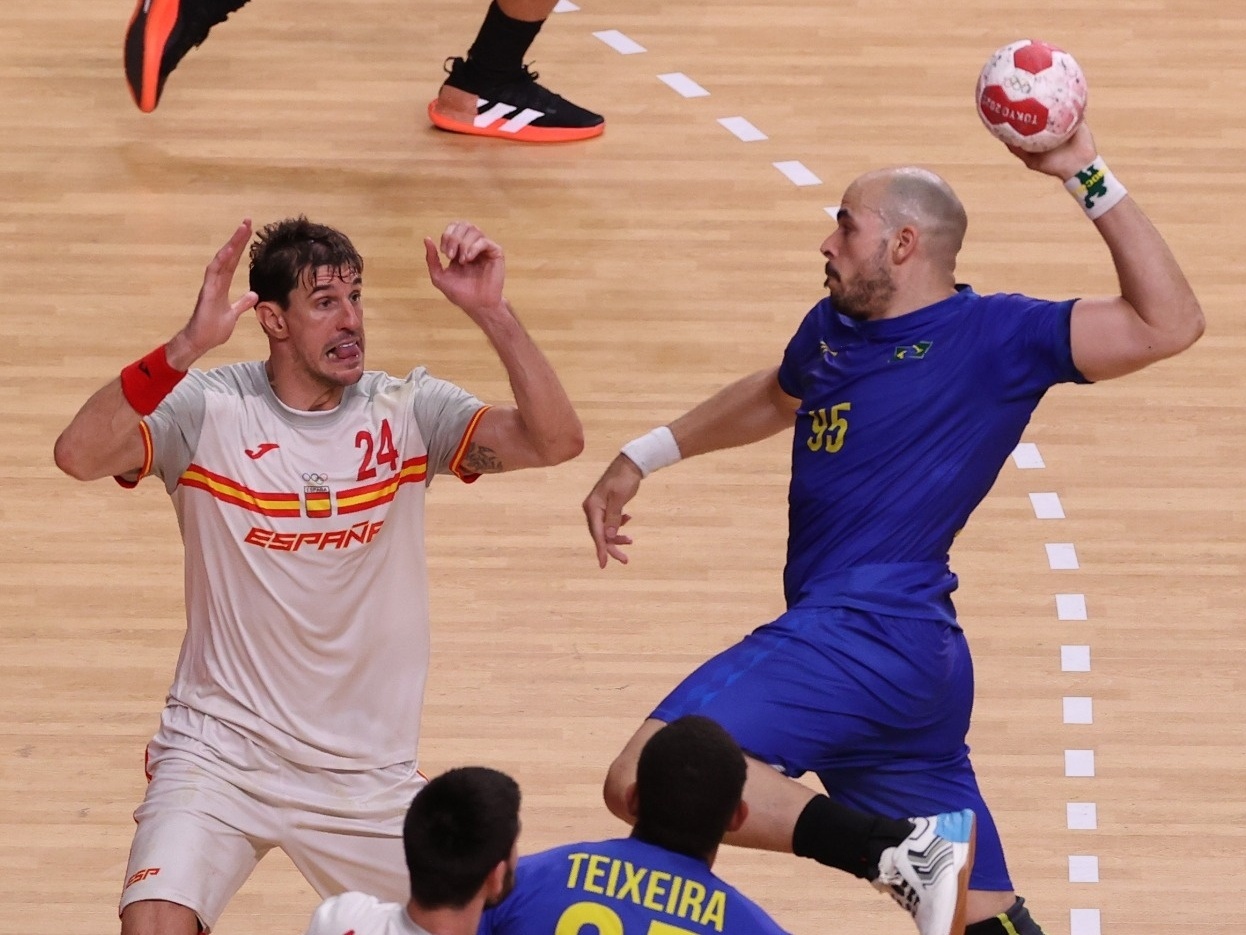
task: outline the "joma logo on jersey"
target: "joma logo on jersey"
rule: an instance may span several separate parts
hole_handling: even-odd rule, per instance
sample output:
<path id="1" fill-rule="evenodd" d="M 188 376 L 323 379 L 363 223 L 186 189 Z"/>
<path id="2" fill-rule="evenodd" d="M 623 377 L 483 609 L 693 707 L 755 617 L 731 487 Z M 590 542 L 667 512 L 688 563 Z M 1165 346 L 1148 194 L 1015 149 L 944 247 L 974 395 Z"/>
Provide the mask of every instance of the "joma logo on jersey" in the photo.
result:
<path id="1" fill-rule="evenodd" d="M 826 357 L 834 357 L 838 356 L 838 351 L 831 348 L 825 340 L 820 340 L 819 343 L 821 353 Z"/>
<path id="2" fill-rule="evenodd" d="M 330 549 L 341 550 L 355 543 L 366 544 L 376 536 L 384 524 L 382 520 L 373 522 L 360 522 L 347 529 L 323 532 L 295 533 L 278 533 L 270 529 L 252 527 L 244 538 L 246 543 L 270 550 L 295 552 L 303 548 L 314 548 L 319 551 Z"/>
<path id="3" fill-rule="evenodd" d="M 920 341 L 911 345 L 903 346 L 897 346 L 893 353 L 893 360 L 918 359 L 923 359 L 932 346 L 933 341 Z"/>

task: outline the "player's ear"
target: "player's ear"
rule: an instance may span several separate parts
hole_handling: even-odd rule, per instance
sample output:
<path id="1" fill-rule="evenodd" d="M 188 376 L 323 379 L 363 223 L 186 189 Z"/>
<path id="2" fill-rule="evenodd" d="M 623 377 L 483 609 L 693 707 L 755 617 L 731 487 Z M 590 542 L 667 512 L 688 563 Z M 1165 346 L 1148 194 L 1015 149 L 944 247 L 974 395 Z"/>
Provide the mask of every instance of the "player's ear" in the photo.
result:
<path id="1" fill-rule="evenodd" d="M 918 240 L 918 231 L 913 225 L 906 225 L 897 230 L 893 237 L 891 256 L 893 262 L 897 264 L 902 263 L 914 254 Z"/>
<path id="2" fill-rule="evenodd" d="M 747 803 L 742 799 L 738 804 L 729 821 L 726 828 L 726 832 L 733 832 L 739 830 L 743 825 L 747 818 L 749 811 Z"/>
<path id="3" fill-rule="evenodd" d="M 257 304 L 255 308 L 257 318 L 262 328 L 269 337 L 278 340 L 283 340 L 288 337 L 288 330 L 285 317 L 285 310 L 281 308 L 279 304 L 269 301 L 265 301 Z"/>
<path id="4" fill-rule="evenodd" d="M 624 799 L 625 807 L 628 815 L 633 819 L 638 818 L 638 804 L 637 783 L 633 782 L 625 788 Z"/>

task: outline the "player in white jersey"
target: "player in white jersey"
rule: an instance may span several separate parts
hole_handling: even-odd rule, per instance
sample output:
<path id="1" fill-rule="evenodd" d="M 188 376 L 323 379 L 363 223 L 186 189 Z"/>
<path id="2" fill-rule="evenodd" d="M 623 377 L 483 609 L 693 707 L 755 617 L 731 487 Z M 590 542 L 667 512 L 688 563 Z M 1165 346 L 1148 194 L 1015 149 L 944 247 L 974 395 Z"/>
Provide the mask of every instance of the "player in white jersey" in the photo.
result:
<path id="1" fill-rule="evenodd" d="M 403 379 L 365 369 L 361 257 L 342 233 L 299 217 L 266 226 L 251 249 L 250 291 L 231 304 L 229 286 L 252 229 L 245 220 L 209 265 L 191 321 L 167 343 L 130 366 L 88 400 L 56 442 L 55 461 L 64 472 L 83 480 L 113 476 L 129 487 L 151 472 L 161 478 L 172 498 L 185 544 L 187 632 L 158 732 L 148 748 L 149 785 L 137 821 L 120 907 L 123 935 L 190 935 L 211 929 L 225 905 L 267 851 L 280 846 L 322 896 L 356 888 L 405 899 L 401 833 L 406 807 L 424 782 L 415 768 L 429 646 L 423 513 L 426 485 L 440 472 L 471 482 L 481 474 L 559 463 L 580 453 L 582 428 L 561 383 L 504 298 L 503 250 L 473 226 L 459 221 L 424 246 L 430 278 L 488 337 L 510 377 L 515 405 L 489 407 L 461 388 L 416 369 Z M 269 359 L 186 373 L 199 357 L 228 340 L 240 316 L 253 307 L 270 343 Z"/>

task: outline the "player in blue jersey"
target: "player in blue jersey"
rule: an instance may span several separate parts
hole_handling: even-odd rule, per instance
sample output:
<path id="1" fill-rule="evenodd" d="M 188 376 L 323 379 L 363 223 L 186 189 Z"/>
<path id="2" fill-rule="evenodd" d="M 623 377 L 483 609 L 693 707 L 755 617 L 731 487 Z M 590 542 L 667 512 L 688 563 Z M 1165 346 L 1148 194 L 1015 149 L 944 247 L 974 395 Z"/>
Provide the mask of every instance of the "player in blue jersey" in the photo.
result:
<path id="1" fill-rule="evenodd" d="M 564 932 L 638 933 L 661 931 L 674 935 L 713 933 L 720 935 L 780 935 L 784 931 L 760 908 L 711 871 L 724 832 L 739 829 L 748 811 L 741 797 L 746 777 L 746 761 L 738 745 L 723 728 L 708 718 L 692 715 L 674 720 L 649 738 L 640 753 L 634 780 L 624 792 L 625 807 L 635 824 L 630 838 L 567 845 L 520 859 L 511 895 L 484 913 L 479 935 L 548 935 Z"/>
<path id="2" fill-rule="evenodd" d="M 724 833 L 740 827 L 748 811 L 741 798 L 748 767 L 741 749 L 723 728 L 708 718 L 688 715 L 654 733 L 639 755 L 636 778 L 624 795 L 635 826 L 629 838 L 565 846 L 515 860 L 519 802 L 518 786 L 506 775 L 480 766 L 453 770 L 432 780 L 411 804 L 403 831 L 412 895 L 407 904 L 384 903 L 362 893 L 346 893 L 326 900 L 314 915 L 306 935 L 458 935 L 479 930 L 480 935 L 549 935 L 556 932 L 642 933 L 658 930 L 674 935 L 783 935 L 783 931 L 762 909 L 712 873 L 711 868 Z"/>
<path id="3" fill-rule="evenodd" d="M 743 378 L 670 423 L 626 445 L 583 504 L 600 563 L 626 560 L 623 510 L 648 472 L 680 459 L 793 430 L 788 549 L 784 580 L 788 612 L 700 667 L 658 706 L 610 768 L 604 789 L 608 805 L 620 818 L 640 747 L 663 722 L 695 711 L 721 722 L 751 757 L 780 769 L 750 769 L 745 796 L 751 816 L 727 842 L 807 856 L 887 886 L 893 875 L 859 847 L 867 830 L 843 806 L 896 817 L 970 807 L 977 816 L 977 851 L 965 913 L 970 935 L 1038 935 L 1041 931 L 1012 887 L 996 828 L 978 789 L 965 742 L 973 696 L 972 661 L 950 597 L 958 582 L 947 566 L 952 539 L 989 489 L 1047 388 L 1059 382 L 1086 383 L 1124 375 L 1188 348 L 1204 330 L 1201 308 L 1165 241 L 1099 157 L 1085 124 L 1068 142 L 1044 154 L 1016 153 L 1030 169 L 1062 179 L 1105 239 L 1120 279 L 1118 296 L 1053 302 L 1016 295 L 980 295 L 955 280 L 954 269 L 968 219 L 947 182 L 927 171 L 909 167 L 872 172 L 853 181 L 843 196 L 836 229 L 822 244 L 829 295 L 804 318 L 778 366 Z M 788 778 L 813 770 L 830 795 L 819 795 Z"/>

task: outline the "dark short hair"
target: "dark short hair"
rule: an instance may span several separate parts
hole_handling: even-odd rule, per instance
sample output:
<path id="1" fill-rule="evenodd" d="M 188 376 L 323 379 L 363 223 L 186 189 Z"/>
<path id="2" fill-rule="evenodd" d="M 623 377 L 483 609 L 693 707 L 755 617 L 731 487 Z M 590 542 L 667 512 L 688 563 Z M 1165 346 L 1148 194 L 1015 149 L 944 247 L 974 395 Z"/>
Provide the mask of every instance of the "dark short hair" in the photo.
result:
<path id="1" fill-rule="evenodd" d="M 363 274 L 363 260 L 346 235 L 330 227 L 312 222 L 302 215 L 268 224 L 257 233 L 257 238 L 250 248 L 249 288 L 263 301 L 274 302 L 286 309 L 292 291 L 304 280 L 314 281 L 316 269 L 327 267 L 343 277 Z"/>
<path id="2" fill-rule="evenodd" d="M 652 736 L 641 751 L 637 767 L 637 818 L 633 833 L 637 838 L 685 855 L 705 858 L 717 848 L 742 797 L 748 767 L 741 749 L 723 727 L 702 715 L 688 715 L 671 722 Z"/>
<path id="3" fill-rule="evenodd" d="M 460 908 L 471 901 L 495 867 L 510 857 L 519 833 L 520 790 L 516 782 L 504 773 L 485 767 L 470 766 L 453 769 L 433 779 L 416 796 L 405 817 L 403 838 L 413 900 L 424 909 Z"/>

